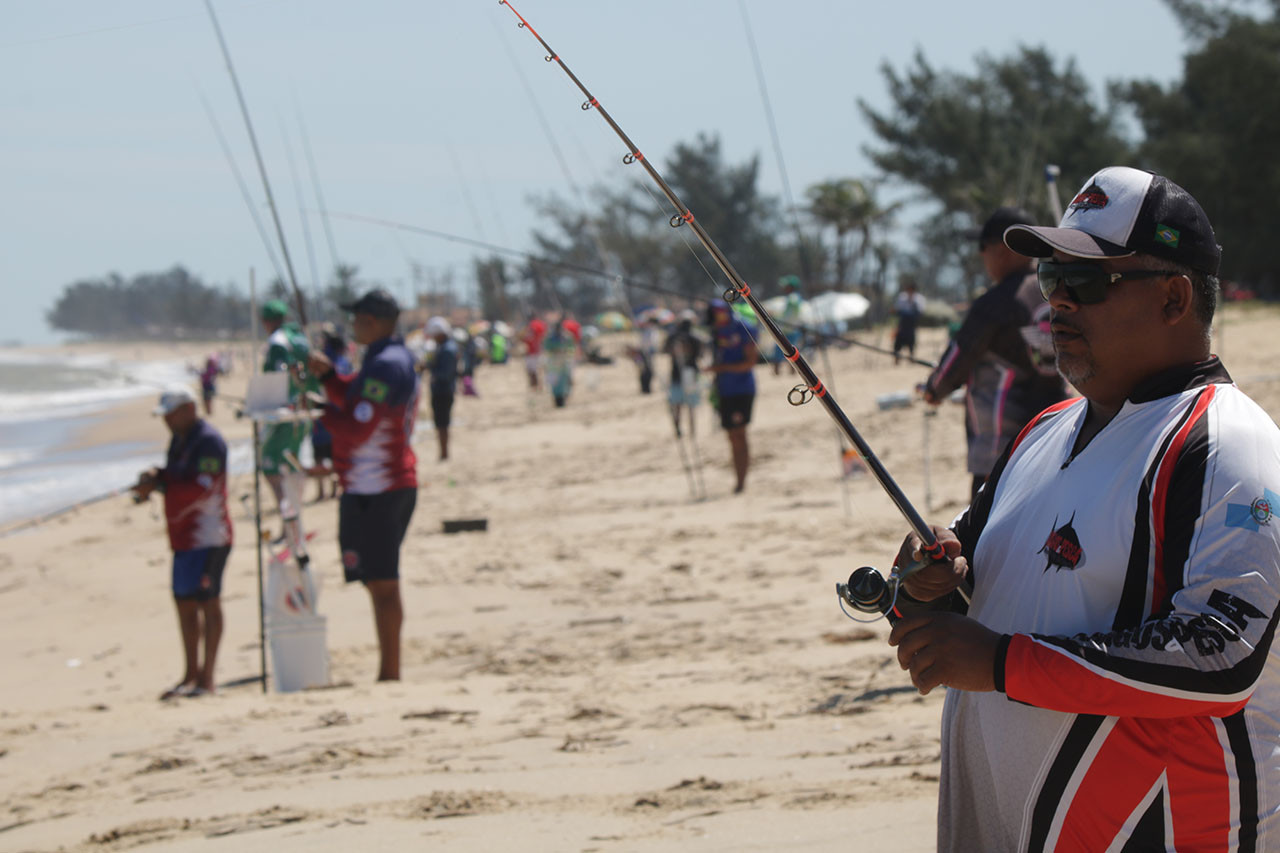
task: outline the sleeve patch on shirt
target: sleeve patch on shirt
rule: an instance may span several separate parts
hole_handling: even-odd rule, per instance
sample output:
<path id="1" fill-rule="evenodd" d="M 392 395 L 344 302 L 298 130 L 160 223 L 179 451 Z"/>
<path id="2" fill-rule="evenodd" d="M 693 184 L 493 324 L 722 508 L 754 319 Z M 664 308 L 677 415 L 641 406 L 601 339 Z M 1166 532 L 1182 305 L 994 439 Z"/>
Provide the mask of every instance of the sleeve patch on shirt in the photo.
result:
<path id="1" fill-rule="evenodd" d="M 1244 529 L 1256 532 L 1263 526 L 1268 525 L 1274 513 L 1280 510 L 1280 496 L 1268 489 L 1264 489 L 1263 495 L 1255 499 L 1248 505 L 1240 504 L 1228 504 L 1224 526 Z"/>
<path id="2" fill-rule="evenodd" d="M 222 466 L 220 458 L 214 457 L 203 457 L 198 460 L 198 469 L 200 473 L 215 474 L 220 472 Z"/>
<path id="3" fill-rule="evenodd" d="M 370 378 L 365 378 L 363 385 L 361 395 L 365 398 L 374 402 L 379 403 L 385 402 L 388 392 L 388 388 L 387 384 L 378 380 Z"/>
<path id="4" fill-rule="evenodd" d="M 365 399 L 357 404 L 353 413 L 355 420 L 361 423 L 368 423 L 373 417 L 374 412 L 373 405 Z"/>

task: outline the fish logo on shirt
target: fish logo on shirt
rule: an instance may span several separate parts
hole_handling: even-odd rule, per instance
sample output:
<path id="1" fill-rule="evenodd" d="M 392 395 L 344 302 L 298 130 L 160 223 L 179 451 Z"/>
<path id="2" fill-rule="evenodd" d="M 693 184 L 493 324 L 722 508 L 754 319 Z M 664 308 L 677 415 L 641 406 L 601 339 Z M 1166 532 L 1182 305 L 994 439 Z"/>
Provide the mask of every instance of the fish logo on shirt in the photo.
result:
<path id="1" fill-rule="evenodd" d="M 1059 570 L 1065 569 L 1074 570 L 1085 563 L 1085 555 L 1078 536 L 1073 526 L 1075 512 L 1063 527 L 1057 527 L 1057 517 L 1055 517 L 1054 526 L 1039 554 L 1045 554 L 1047 561 L 1044 571 L 1047 572 L 1051 566 Z"/>

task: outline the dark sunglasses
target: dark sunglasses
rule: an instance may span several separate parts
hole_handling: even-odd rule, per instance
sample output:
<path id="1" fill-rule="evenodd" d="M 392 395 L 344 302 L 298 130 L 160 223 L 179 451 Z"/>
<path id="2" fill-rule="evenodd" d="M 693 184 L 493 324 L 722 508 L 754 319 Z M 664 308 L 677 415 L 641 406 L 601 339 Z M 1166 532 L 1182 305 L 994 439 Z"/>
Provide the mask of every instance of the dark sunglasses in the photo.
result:
<path id="1" fill-rule="evenodd" d="M 1037 272 L 1040 289 L 1044 298 L 1047 302 L 1059 285 L 1063 286 L 1071 300 L 1080 305 L 1102 303 L 1107 297 L 1108 287 L 1122 280 L 1172 276 L 1176 274 L 1165 270 L 1135 270 L 1113 273 L 1108 273 L 1097 264 L 1084 262 L 1063 263 L 1051 261 L 1040 261 Z"/>

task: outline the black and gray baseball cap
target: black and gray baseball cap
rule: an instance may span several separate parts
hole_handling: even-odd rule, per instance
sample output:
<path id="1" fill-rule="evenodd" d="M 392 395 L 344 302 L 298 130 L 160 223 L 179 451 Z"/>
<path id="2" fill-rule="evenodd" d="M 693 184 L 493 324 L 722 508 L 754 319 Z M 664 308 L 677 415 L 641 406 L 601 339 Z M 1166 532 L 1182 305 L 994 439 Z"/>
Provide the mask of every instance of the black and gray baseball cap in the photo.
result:
<path id="1" fill-rule="evenodd" d="M 344 311 L 355 314 L 364 314 L 376 317 L 392 318 L 399 316 L 400 308 L 395 298 L 386 290 L 382 288 L 376 288 L 367 292 L 354 302 L 338 306 Z"/>
<path id="2" fill-rule="evenodd" d="M 1000 242 L 1005 231 L 1011 226 L 1016 224 L 1035 225 L 1035 220 L 1031 215 L 1021 208 L 1012 206 L 1003 206 L 996 209 L 987 219 L 981 228 L 968 232 L 969 238 L 977 240 L 980 249 L 986 246 Z"/>
<path id="3" fill-rule="evenodd" d="M 1055 250 L 1079 257 L 1099 259 L 1131 256 L 1139 252 L 1170 260 L 1210 275 L 1217 275 L 1221 254 L 1210 223 L 1199 203 L 1183 188 L 1162 176 L 1130 167 L 1112 166 L 1096 172 L 1071 200 L 1057 228 L 1014 224 L 1004 232 L 1004 241 L 1011 250 L 1030 257 L 1050 257 Z"/>

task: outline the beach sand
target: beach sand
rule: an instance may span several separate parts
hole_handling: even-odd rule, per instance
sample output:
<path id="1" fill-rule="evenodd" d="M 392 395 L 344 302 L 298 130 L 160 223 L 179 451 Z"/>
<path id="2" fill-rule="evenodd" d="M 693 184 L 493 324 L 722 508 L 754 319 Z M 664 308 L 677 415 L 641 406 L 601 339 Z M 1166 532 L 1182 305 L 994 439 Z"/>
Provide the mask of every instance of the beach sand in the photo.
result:
<path id="1" fill-rule="evenodd" d="M 568 408 L 553 409 L 548 392 L 528 395 L 519 363 L 479 370 L 480 399 L 458 398 L 449 463 L 437 463 L 432 432 L 419 433 L 420 496 L 401 561 L 406 614 L 403 683 L 373 684 L 376 651 L 367 594 L 340 582 L 334 501 L 305 508 L 328 626 L 333 688 L 284 695 L 260 693 L 253 525 L 238 497 L 252 489 L 250 476 L 232 478 L 236 541 L 224 583 L 226 622 L 216 696 L 162 703 L 155 698 L 180 675 L 181 655 L 168 584 L 169 558 L 158 501 L 136 508 L 124 497 L 54 521 L 0 545 L 0 644 L 7 650 L 0 685 L 0 850 L 492 850 L 931 850 L 934 845 L 942 691 L 919 697 L 885 643 L 886 624 L 854 625 L 838 609 L 833 586 L 859 564 L 887 565 L 906 527 L 869 475 L 849 479 L 846 515 L 833 426 L 818 404 L 792 408 L 784 399 L 796 378 L 760 369 L 748 492 L 733 497 L 727 443 L 702 406 L 698 433 L 709 500 L 692 503 L 661 394 L 640 396 L 633 364 L 620 363 L 579 369 Z M 967 495 L 961 406 L 947 404 L 929 422 L 933 506 L 924 507 L 924 405 L 880 412 L 875 396 L 912 389 L 926 372 L 854 349 L 832 354 L 832 385 L 858 428 L 926 517 L 946 524 Z M 1278 349 L 1275 310 L 1230 313 L 1225 358 L 1242 387 L 1273 413 L 1280 411 L 1280 377 L 1265 367 Z M 147 402 L 125 406 L 108 420 L 112 436 L 165 437 Z M 487 518 L 488 532 L 444 535 L 443 519 Z M 247 429 L 223 405 L 212 420 L 230 436 Z M 941 334 L 928 332 L 924 355 L 941 350 Z"/>

